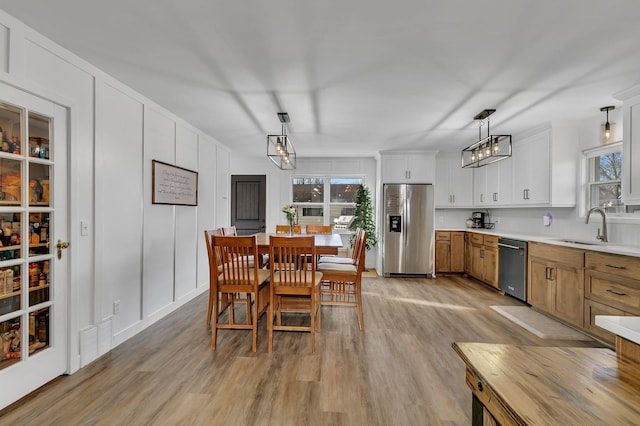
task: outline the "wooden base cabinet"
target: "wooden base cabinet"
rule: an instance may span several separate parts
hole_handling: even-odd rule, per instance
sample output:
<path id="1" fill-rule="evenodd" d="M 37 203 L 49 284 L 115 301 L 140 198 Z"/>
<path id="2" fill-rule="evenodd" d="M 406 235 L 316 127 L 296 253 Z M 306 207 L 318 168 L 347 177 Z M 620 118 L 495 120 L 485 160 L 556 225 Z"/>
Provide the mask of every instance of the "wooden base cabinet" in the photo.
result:
<path id="1" fill-rule="evenodd" d="M 487 235 L 476 233 L 468 233 L 468 244 L 469 252 L 467 264 L 467 273 L 475 278 L 480 280 L 497 288 L 499 279 L 498 246 L 498 237 L 493 235 Z"/>
<path id="2" fill-rule="evenodd" d="M 458 231 L 436 231 L 436 252 L 435 257 L 436 273 L 461 273 L 465 271 L 465 243 L 464 232 Z"/>
<path id="3" fill-rule="evenodd" d="M 584 328 L 591 333 L 610 343 L 615 342 L 615 335 L 595 325 L 595 315 L 640 316 L 640 263 L 636 257 L 594 252 L 587 252 L 585 259 L 586 270 L 585 275 Z"/>
<path id="4" fill-rule="evenodd" d="M 581 250 L 534 242 L 529 242 L 528 276 L 528 302 L 534 307 L 550 314 L 571 324 L 583 328 L 584 274 L 585 252 Z"/>

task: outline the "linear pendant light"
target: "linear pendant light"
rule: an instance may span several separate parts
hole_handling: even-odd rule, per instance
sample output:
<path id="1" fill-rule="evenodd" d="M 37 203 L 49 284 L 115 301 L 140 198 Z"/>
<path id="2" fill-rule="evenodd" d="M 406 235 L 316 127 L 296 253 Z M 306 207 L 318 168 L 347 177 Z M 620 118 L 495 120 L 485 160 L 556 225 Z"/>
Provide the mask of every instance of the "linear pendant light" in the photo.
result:
<path id="1" fill-rule="evenodd" d="M 495 112 L 495 109 L 486 109 L 474 116 L 474 120 L 479 120 L 479 140 L 471 145 L 463 149 L 461 153 L 462 168 L 473 167 L 477 168 L 511 157 L 512 149 L 511 135 L 491 135 L 490 131 L 489 116 Z M 482 126 L 486 119 L 487 127 L 487 136 L 482 139 Z"/>
<path id="2" fill-rule="evenodd" d="M 267 157 L 278 167 L 283 170 L 291 170 L 296 168 L 296 152 L 293 144 L 286 132 L 286 126 L 290 121 L 288 113 L 284 112 L 276 113 L 281 123 L 281 134 L 267 136 Z"/>

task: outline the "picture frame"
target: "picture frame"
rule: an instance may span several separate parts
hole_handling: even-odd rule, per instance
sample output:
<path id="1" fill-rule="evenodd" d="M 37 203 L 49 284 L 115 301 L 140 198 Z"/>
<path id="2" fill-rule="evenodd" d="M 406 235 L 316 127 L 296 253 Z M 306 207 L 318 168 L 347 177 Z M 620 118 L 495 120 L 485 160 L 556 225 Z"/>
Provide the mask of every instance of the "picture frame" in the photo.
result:
<path id="1" fill-rule="evenodd" d="M 197 206 L 198 200 L 198 172 L 156 160 L 152 160 L 152 204 L 178 205 L 191 206 Z"/>

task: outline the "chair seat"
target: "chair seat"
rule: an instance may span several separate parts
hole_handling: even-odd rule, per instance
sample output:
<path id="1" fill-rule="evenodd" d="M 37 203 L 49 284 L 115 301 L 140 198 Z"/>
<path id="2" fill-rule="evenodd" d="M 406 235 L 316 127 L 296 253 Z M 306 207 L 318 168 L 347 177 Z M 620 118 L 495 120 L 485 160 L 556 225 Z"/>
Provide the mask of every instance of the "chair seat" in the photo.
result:
<path id="1" fill-rule="evenodd" d="M 258 281 L 261 285 L 265 283 L 270 277 L 270 274 L 268 270 L 260 269 L 258 269 Z M 226 285 L 224 276 L 221 272 L 218 277 L 218 278 L 220 285 Z M 238 285 L 252 285 L 252 280 L 246 283 L 240 282 L 234 284 Z"/>
<path id="2" fill-rule="evenodd" d="M 357 269 L 355 265 L 342 264 L 338 263 L 331 263 L 325 262 L 317 266 L 317 270 L 326 274 L 337 275 L 347 275 L 351 276 L 357 274 Z"/>
<path id="3" fill-rule="evenodd" d="M 312 272 L 308 270 L 304 271 L 297 271 L 293 272 L 297 275 L 297 281 L 305 281 L 311 284 L 312 276 Z M 271 285 L 278 286 L 280 282 L 280 275 L 279 271 L 275 271 L 273 276 L 273 280 L 271 281 Z M 312 284 L 316 285 L 319 284 L 322 279 L 323 274 L 319 272 L 315 272 L 315 282 Z M 265 271 L 268 277 L 270 271 Z M 301 274 L 305 274 L 305 278 L 302 278 Z M 300 288 L 305 288 L 304 286 Z"/>
<path id="4" fill-rule="evenodd" d="M 329 263 L 348 264 L 352 265 L 354 264 L 354 260 L 352 258 L 332 256 L 321 256 L 319 260 L 318 261 L 319 265 L 321 263 Z"/>

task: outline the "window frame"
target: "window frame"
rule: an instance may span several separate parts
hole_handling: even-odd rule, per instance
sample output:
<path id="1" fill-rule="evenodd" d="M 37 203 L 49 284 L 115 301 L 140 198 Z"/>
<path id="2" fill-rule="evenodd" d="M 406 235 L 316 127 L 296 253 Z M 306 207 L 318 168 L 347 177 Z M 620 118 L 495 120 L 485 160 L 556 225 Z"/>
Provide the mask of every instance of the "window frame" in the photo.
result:
<path id="1" fill-rule="evenodd" d="M 296 174 L 291 176 L 290 183 L 291 204 L 297 208 L 314 207 L 321 206 L 323 209 L 323 225 L 334 225 L 331 221 L 331 206 L 334 205 L 355 206 L 355 203 L 345 203 L 331 202 L 331 179 L 360 179 L 362 185 L 366 185 L 366 176 L 363 174 L 348 174 L 338 173 L 336 174 Z M 322 203 L 316 202 L 300 202 L 300 203 L 293 201 L 293 193 L 294 179 L 305 179 L 303 178 L 323 179 L 324 185 L 324 198 Z"/>
<path id="2" fill-rule="evenodd" d="M 582 199 L 579 216 L 583 219 L 591 206 L 591 193 L 593 187 L 605 184 L 617 183 L 621 185 L 624 174 L 624 169 L 621 170 L 621 180 L 599 181 L 595 180 L 594 171 L 592 165 L 593 159 L 597 157 L 616 152 L 620 152 L 623 158 L 625 154 L 623 148 L 622 141 L 617 141 L 608 144 L 586 149 L 582 151 L 583 156 L 582 179 Z M 636 221 L 640 222 L 640 215 L 635 213 L 619 212 L 613 212 L 607 211 L 607 218 L 615 222 L 620 221 L 624 222 L 629 221 Z M 623 206 L 629 206 L 623 202 Z"/>

